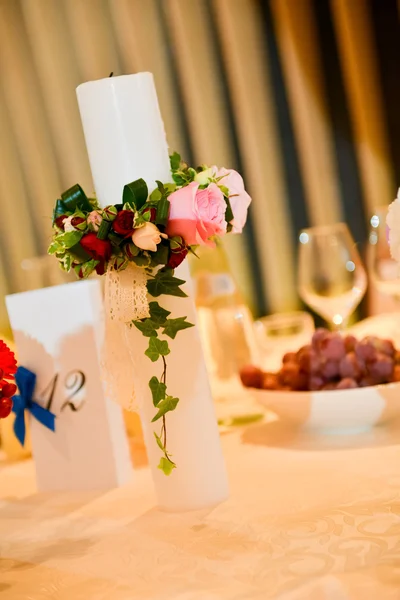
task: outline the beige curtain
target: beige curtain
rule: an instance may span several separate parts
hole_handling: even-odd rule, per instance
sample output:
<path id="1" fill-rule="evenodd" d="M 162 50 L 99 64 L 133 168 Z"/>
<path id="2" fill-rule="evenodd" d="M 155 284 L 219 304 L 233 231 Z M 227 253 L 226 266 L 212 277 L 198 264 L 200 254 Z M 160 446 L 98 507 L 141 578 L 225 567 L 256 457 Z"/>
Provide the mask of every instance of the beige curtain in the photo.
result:
<path id="1" fill-rule="evenodd" d="M 335 158 L 312 2 L 308 0 L 272 0 L 268 3 L 274 30 L 265 27 L 262 1 L 254 0 L 0 0 L 0 331 L 7 323 L 3 299 L 6 293 L 23 290 L 45 283 L 44 269 L 21 270 L 22 260 L 45 254 L 50 234 L 51 212 L 54 201 L 63 190 L 79 181 L 88 191 L 93 188 L 75 96 L 75 87 L 85 80 L 148 70 L 154 74 L 170 146 L 197 163 L 214 163 L 243 170 L 246 184 L 253 198 L 252 226 L 246 236 L 231 237 L 227 243 L 232 267 L 250 305 L 266 304 L 271 311 L 288 310 L 298 306 L 295 278 L 296 225 L 292 223 L 293 200 L 290 196 L 278 116 L 279 108 L 271 66 L 270 41 L 276 43 L 289 108 L 309 224 L 329 223 L 344 218 Z M 332 0 L 331 4 L 353 126 L 363 189 L 368 209 L 375 203 L 378 187 L 388 202 L 390 193 L 390 169 L 385 128 L 381 119 L 382 105 L 374 60 L 375 45 L 369 33 L 371 22 L 367 2 Z"/>

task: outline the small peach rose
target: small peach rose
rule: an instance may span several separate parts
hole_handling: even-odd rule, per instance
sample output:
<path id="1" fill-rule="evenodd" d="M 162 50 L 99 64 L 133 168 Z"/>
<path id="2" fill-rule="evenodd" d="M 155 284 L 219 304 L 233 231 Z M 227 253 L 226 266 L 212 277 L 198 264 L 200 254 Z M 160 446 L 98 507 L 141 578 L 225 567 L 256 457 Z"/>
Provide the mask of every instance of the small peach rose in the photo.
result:
<path id="1" fill-rule="evenodd" d="M 161 237 L 167 237 L 160 232 L 156 225 L 150 222 L 147 222 L 141 227 L 135 230 L 132 235 L 132 241 L 139 249 L 155 252 L 157 251 L 157 246 L 161 241 Z"/>

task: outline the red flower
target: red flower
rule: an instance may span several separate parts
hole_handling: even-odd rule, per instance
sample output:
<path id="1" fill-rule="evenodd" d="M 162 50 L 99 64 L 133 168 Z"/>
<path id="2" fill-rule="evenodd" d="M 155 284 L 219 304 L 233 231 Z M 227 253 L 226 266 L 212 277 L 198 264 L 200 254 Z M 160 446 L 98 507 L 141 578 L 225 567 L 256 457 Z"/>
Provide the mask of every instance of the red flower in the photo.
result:
<path id="1" fill-rule="evenodd" d="M 61 215 L 56 218 L 55 221 L 56 226 L 63 230 L 64 227 L 64 221 L 68 218 L 67 215 Z"/>
<path id="2" fill-rule="evenodd" d="M 15 394 L 17 390 L 17 386 L 13 383 L 10 383 L 4 380 L 0 382 L 0 398 L 12 398 Z"/>
<path id="3" fill-rule="evenodd" d="M 97 237 L 96 233 L 89 233 L 84 235 L 80 241 L 80 244 L 82 247 L 92 258 L 101 262 L 106 262 L 110 259 L 112 252 L 112 248 L 110 240 L 102 240 Z"/>
<path id="4" fill-rule="evenodd" d="M 112 225 L 113 228 L 116 233 L 125 237 L 126 237 L 132 234 L 134 229 L 134 212 L 127 210 L 121 210 L 117 215 Z"/>
<path id="5" fill-rule="evenodd" d="M 71 225 L 77 229 L 79 230 L 83 230 L 86 229 L 86 218 L 76 216 L 71 219 Z"/>
<path id="6" fill-rule="evenodd" d="M 106 268 L 105 261 L 100 261 L 100 262 L 96 267 L 95 269 L 97 274 L 100 275 L 104 275 L 106 271 Z"/>
<path id="7" fill-rule="evenodd" d="M 0 380 L 5 379 L 13 379 L 14 374 L 16 373 L 17 367 L 16 359 L 14 354 L 2 340 L 0 340 Z"/>
<path id="8" fill-rule="evenodd" d="M 8 417 L 11 412 L 13 405 L 11 398 L 5 397 L 1 397 L 0 395 L 0 419 L 2 419 Z"/>
<path id="9" fill-rule="evenodd" d="M 186 257 L 188 253 L 188 249 L 187 248 L 183 248 L 177 252 L 171 252 L 167 265 L 169 267 L 174 269 L 180 265 Z"/>

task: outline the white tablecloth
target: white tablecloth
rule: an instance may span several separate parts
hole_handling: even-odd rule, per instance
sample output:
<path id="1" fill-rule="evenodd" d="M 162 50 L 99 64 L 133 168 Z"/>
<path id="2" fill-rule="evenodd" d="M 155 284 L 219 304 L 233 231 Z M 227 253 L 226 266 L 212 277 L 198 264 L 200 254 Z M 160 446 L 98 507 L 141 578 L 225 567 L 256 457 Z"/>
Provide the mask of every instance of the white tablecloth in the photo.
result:
<path id="1" fill-rule="evenodd" d="M 5 464 L 0 468 L 0 597 L 9 600 L 233 600 L 278 598 L 313 600 L 345 600 L 349 598 L 378 600 L 400 599 L 400 453 L 398 445 L 400 426 L 377 430 L 360 436 L 314 438 L 284 429 L 276 420 L 224 435 L 223 442 L 231 484 L 231 497 L 227 502 L 211 510 L 182 514 L 166 514 L 156 509 L 148 467 L 137 470 L 131 485 L 104 493 L 37 495 L 35 491 L 33 462 Z"/>

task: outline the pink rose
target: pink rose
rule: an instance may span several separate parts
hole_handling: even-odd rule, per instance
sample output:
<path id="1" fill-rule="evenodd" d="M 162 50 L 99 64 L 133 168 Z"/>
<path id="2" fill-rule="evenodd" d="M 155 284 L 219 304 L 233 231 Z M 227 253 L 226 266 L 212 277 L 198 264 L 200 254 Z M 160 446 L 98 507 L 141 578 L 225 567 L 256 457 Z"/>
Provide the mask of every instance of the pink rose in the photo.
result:
<path id="1" fill-rule="evenodd" d="M 223 194 L 216 184 L 212 183 L 205 189 L 199 189 L 199 183 L 193 182 L 169 195 L 170 209 L 167 232 L 170 237 L 181 236 L 188 245 L 201 245 L 214 246 L 214 242 L 210 238 L 216 235 L 222 236 L 226 233 L 227 224 L 225 220 L 226 203 Z"/>
<path id="2" fill-rule="evenodd" d="M 231 222 L 233 233 L 241 233 L 246 222 L 248 208 L 251 202 L 251 198 L 245 190 L 243 180 L 239 173 L 234 170 L 229 170 L 221 167 L 216 174 L 216 178 L 219 179 L 218 183 L 228 188 L 230 202 L 234 218 Z M 216 169 L 216 167 L 211 168 Z"/>

